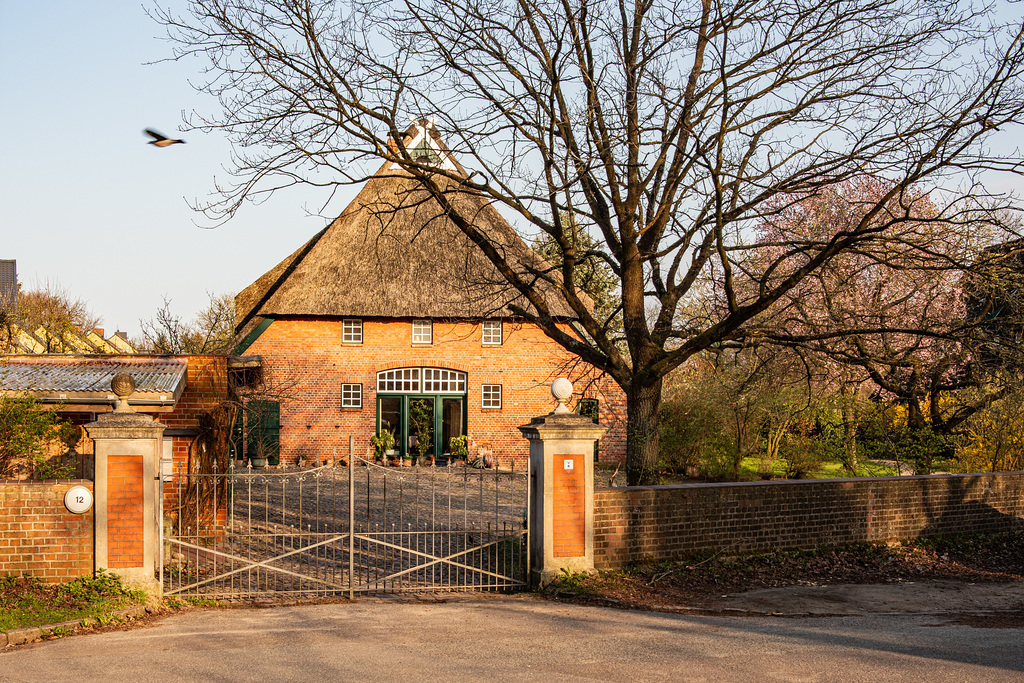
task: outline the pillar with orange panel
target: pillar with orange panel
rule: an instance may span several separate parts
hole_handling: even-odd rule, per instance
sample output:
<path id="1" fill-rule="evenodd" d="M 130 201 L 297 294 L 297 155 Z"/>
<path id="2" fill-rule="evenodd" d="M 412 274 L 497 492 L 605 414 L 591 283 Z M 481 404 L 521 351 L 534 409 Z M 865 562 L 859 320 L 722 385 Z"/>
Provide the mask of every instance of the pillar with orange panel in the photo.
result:
<path id="1" fill-rule="evenodd" d="M 530 504 L 529 532 L 531 557 L 530 580 L 533 586 L 545 586 L 563 572 L 588 572 L 594 569 L 594 477 L 593 446 L 608 428 L 595 425 L 590 417 L 571 412 L 565 404 L 574 390 L 568 379 L 558 378 L 552 384 L 551 391 L 558 403 L 553 412 L 533 419 L 530 424 L 518 427 L 530 444 L 531 481 L 529 486 Z"/>

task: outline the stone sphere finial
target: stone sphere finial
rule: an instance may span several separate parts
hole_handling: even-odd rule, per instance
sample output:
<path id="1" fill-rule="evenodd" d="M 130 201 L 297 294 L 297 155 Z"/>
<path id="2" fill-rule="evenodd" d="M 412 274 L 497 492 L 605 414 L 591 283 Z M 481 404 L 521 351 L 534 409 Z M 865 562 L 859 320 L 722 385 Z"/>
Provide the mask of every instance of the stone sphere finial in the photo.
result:
<path id="1" fill-rule="evenodd" d="M 119 372 L 111 379 L 111 391 L 120 398 L 116 411 L 119 412 L 131 412 L 127 399 L 135 390 L 136 384 L 132 376 L 128 373 L 124 372 Z"/>
<path id="2" fill-rule="evenodd" d="M 558 413 L 567 413 L 571 412 L 565 404 L 568 399 L 573 395 L 573 385 L 567 378 L 558 378 L 552 383 L 551 388 L 552 396 L 558 401 L 558 405 L 553 412 Z"/>

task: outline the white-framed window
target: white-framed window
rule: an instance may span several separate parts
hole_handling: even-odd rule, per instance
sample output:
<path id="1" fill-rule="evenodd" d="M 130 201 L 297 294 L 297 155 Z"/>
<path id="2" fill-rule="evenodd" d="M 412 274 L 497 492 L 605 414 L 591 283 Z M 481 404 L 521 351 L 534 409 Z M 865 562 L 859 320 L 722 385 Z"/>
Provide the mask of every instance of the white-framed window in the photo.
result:
<path id="1" fill-rule="evenodd" d="M 482 385 L 482 401 L 481 405 L 482 409 L 502 409 L 502 385 Z"/>
<path id="2" fill-rule="evenodd" d="M 343 319 L 343 343 L 361 344 L 363 340 L 363 325 L 361 319 Z"/>
<path id="3" fill-rule="evenodd" d="M 423 368 L 423 393 L 441 393 L 454 394 L 466 392 L 466 373 L 457 371 L 437 368 Z"/>
<path id="4" fill-rule="evenodd" d="M 425 393 L 448 394 L 466 394 L 467 376 L 465 372 L 440 368 L 420 367 L 413 367 L 381 371 L 377 373 L 377 393 Z"/>
<path id="5" fill-rule="evenodd" d="M 341 408 L 362 408 L 362 384 L 351 384 L 343 383 L 341 386 Z"/>
<path id="6" fill-rule="evenodd" d="M 404 393 L 412 392 L 416 393 L 420 393 L 420 368 L 403 368 L 379 372 L 377 375 L 377 392 L 384 392 L 391 393 L 395 392 Z"/>
<path id="7" fill-rule="evenodd" d="M 432 320 L 412 320 L 412 344 L 432 344 Z"/>
<path id="8" fill-rule="evenodd" d="M 501 345 L 503 341 L 502 321 L 483 321 L 482 326 L 482 345 Z"/>

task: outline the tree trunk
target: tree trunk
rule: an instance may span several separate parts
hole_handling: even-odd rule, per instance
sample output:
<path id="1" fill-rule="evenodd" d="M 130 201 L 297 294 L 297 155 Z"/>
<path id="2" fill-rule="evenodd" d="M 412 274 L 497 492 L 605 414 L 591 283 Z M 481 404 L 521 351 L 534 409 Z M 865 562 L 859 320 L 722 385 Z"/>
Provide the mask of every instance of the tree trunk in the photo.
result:
<path id="1" fill-rule="evenodd" d="M 845 458 L 844 466 L 852 476 L 856 476 L 856 470 L 858 462 L 857 442 L 856 438 L 858 424 L 856 406 L 856 388 L 851 392 L 849 387 L 843 385 L 840 392 L 841 398 L 841 410 L 843 425 L 843 434 Z"/>
<path id="2" fill-rule="evenodd" d="M 924 429 L 926 425 L 925 417 L 919 399 L 915 396 L 907 400 L 907 426 L 910 431 L 920 431 Z"/>
<path id="3" fill-rule="evenodd" d="M 626 464 L 627 484 L 631 486 L 657 484 L 659 480 L 657 467 L 659 455 L 659 421 L 662 396 L 662 378 L 652 381 L 640 383 L 636 379 L 627 392 L 627 425 Z"/>

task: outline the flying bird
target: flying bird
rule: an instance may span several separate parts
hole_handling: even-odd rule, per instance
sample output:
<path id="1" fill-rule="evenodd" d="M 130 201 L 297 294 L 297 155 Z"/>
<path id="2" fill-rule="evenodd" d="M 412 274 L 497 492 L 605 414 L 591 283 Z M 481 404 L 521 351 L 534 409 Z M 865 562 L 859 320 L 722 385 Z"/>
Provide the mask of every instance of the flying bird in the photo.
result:
<path id="1" fill-rule="evenodd" d="M 159 147 L 166 147 L 175 144 L 184 144 L 186 141 L 179 139 L 171 139 L 151 129 L 146 128 L 144 133 L 155 139 L 149 141 L 149 144 Z"/>

